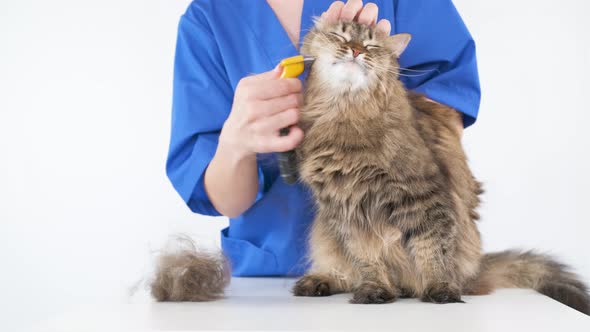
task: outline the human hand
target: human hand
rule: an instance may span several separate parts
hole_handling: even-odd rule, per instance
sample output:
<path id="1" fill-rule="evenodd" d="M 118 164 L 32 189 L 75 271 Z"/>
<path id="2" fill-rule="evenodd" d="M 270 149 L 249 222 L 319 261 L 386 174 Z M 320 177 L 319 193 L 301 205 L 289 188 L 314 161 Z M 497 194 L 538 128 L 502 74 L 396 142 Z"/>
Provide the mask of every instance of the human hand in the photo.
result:
<path id="1" fill-rule="evenodd" d="M 345 3 L 341 1 L 335 1 L 328 9 L 328 10 L 321 15 L 322 18 L 330 22 L 335 22 L 339 20 L 346 21 L 351 21 L 355 20 L 359 23 L 371 26 L 376 25 L 376 28 L 389 35 L 391 31 L 391 23 L 386 19 L 382 19 L 377 22 L 378 12 L 378 6 L 373 3 L 368 3 L 363 6 L 362 0 L 349 0 Z"/>
<path id="2" fill-rule="evenodd" d="M 220 137 L 220 144 L 228 148 L 239 156 L 251 156 L 257 153 L 282 152 L 291 150 L 297 146 L 303 138 L 303 131 L 295 126 L 299 119 L 299 108 L 302 101 L 302 86 L 300 80 L 296 78 L 280 78 L 282 68 L 278 66 L 273 70 L 241 79 L 237 86 L 231 112 L 223 127 Z M 285 136 L 279 136 L 279 129 L 290 127 L 289 135 Z"/>

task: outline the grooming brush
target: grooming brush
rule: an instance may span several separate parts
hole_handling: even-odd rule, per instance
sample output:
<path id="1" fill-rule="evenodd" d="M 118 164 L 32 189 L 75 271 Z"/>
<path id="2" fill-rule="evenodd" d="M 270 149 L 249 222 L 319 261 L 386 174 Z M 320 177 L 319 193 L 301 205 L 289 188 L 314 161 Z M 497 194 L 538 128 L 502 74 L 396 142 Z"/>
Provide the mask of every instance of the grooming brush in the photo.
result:
<path id="1" fill-rule="evenodd" d="M 297 77 L 304 72 L 304 70 L 312 64 L 315 59 L 316 58 L 299 55 L 284 59 L 280 63 L 283 71 L 280 77 L 283 78 L 293 78 Z M 296 158 L 295 151 L 291 150 L 292 151 L 280 152 L 278 155 L 279 168 L 282 179 L 288 184 L 294 184 L 298 180 Z M 279 132 L 280 137 L 289 135 L 290 129 L 288 128 L 282 128 Z"/>

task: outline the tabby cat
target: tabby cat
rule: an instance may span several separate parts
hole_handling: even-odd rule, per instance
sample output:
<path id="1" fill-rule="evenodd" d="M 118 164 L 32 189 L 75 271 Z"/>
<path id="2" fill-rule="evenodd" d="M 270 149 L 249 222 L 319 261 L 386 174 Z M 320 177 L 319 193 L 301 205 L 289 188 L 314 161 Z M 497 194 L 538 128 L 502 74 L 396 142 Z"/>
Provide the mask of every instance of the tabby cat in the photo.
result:
<path id="1" fill-rule="evenodd" d="M 310 248 L 311 270 L 293 287 L 296 296 L 324 296 L 342 292 L 353 292 L 351 303 L 388 303 L 399 297 L 419 297 L 424 301 L 438 303 L 462 302 L 461 294 L 487 294 L 497 287 L 520 287 L 533 288 L 588 315 L 590 302 L 585 285 L 562 265 L 545 256 L 530 253 L 507 252 L 482 255 L 479 232 L 476 224 L 481 186 L 469 169 L 461 143 L 460 115 L 455 110 L 433 102 L 423 96 L 406 91 L 399 79 L 399 58 L 412 38 L 407 33 L 389 36 L 357 23 L 326 23 L 320 20 L 305 38 L 302 53 L 316 57 L 306 82 L 306 90 L 300 125 L 305 133 L 305 139 L 297 150 L 301 180 L 312 189 L 317 205 L 317 214 L 310 233 Z"/>

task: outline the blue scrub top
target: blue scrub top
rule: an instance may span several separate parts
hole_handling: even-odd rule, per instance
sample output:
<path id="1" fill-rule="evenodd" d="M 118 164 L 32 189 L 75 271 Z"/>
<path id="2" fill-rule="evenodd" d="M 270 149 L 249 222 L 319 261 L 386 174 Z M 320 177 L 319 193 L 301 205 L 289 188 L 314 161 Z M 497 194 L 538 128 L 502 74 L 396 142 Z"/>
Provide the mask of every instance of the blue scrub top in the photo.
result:
<path id="1" fill-rule="evenodd" d="M 212 205 L 204 189 L 204 173 L 216 150 L 220 131 L 230 112 L 235 89 L 241 77 L 273 69 L 281 59 L 299 54 L 266 0 L 195 0 L 180 19 L 174 70 L 173 104 L 170 148 L 166 166 L 167 174 L 174 187 L 192 211 L 199 214 L 217 216 L 221 215 Z M 392 33 L 410 32 L 414 38 L 400 60 L 401 67 L 428 71 L 426 75 L 401 78 L 406 87 L 425 94 L 432 99 L 462 111 L 465 127 L 470 125 L 476 120 L 480 99 L 480 92 L 474 42 L 451 0 L 371 0 L 379 6 L 379 19 L 386 18 L 392 22 Z M 259 175 L 259 192 L 255 204 L 241 216 L 230 220 L 229 226 L 221 232 L 222 249 L 231 261 L 234 276 L 301 275 L 306 269 L 306 236 L 314 215 L 313 201 L 308 190 L 302 185 L 287 185 L 281 180 L 276 162 L 273 158 L 263 158 L 258 161 Z M 321 15 L 333 0 L 309 0 L 304 2 L 301 24 L 301 40 L 312 25 L 312 17 Z"/>

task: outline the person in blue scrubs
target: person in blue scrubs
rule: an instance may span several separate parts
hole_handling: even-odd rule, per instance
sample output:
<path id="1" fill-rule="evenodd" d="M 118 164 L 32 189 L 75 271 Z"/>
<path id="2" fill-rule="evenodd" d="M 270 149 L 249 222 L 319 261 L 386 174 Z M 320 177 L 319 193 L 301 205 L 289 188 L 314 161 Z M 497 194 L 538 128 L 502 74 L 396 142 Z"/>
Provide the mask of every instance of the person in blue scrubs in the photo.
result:
<path id="1" fill-rule="evenodd" d="M 302 184 L 288 185 L 281 180 L 276 160 L 265 156 L 269 153 L 289 150 L 302 140 L 304 134 L 296 127 L 301 82 L 296 79 L 278 80 L 280 60 L 299 53 L 269 2 L 262 0 L 194 0 L 181 18 L 179 25 L 174 71 L 173 103 L 170 147 L 166 167 L 167 174 L 174 187 L 192 211 L 204 215 L 230 217 L 229 227 L 221 231 L 222 249 L 231 262 L 234 276 L 300 276 L 306 269 L 306 236 L 314 215 L 313 198 Z M 434 101 L 451 106 L 463 115 L 463 125 L 467 127 L 475 122 L 480 102 L 480 93 L 474 41 L 451 0 L 373 0 L 372 11 L 379 20 L 388 20 L 392 33 L 411 33 L 412 41 L 400 60 L 401 67 L 423 71 L 427 74 L 401 78 L 407 88 L 424 94 Z M 313 24 L 312 18 L 326 12 L 333 16 L 335 10 L 344 12 L 363 8 L 359 0 L 350 0 L 346 5 L 328 0 L 307 0 L 302 3 L 299 43 Z M 289 137 L 279 138 L 278 130 L 286 125 L 294 125 Z"/>

